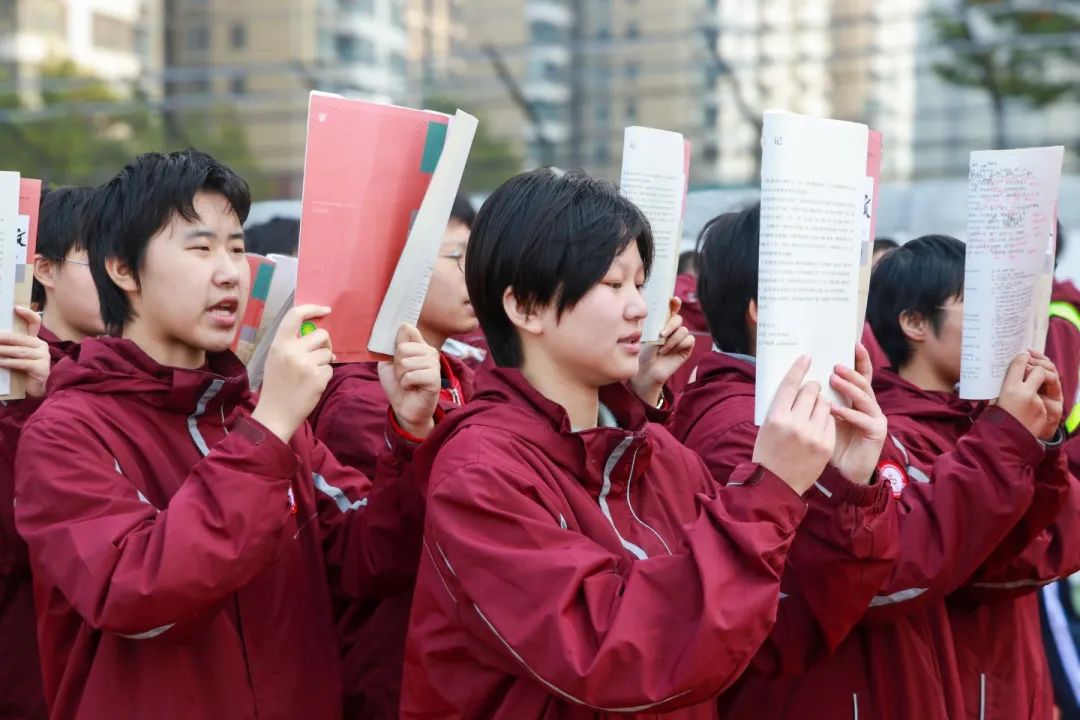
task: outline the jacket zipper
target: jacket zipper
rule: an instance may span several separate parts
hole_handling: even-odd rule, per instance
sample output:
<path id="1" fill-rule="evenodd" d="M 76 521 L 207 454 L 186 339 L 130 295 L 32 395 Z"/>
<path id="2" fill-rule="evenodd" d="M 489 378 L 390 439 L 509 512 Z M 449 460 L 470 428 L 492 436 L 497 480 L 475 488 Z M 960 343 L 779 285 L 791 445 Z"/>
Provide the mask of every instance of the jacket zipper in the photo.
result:
<path id="1" fill-rule="evenodd" d="M 979 720 L 986 720 L 986 705 L 987 683 L 986 673 L 982 673 L 980 676 L 980 687 Z"/>

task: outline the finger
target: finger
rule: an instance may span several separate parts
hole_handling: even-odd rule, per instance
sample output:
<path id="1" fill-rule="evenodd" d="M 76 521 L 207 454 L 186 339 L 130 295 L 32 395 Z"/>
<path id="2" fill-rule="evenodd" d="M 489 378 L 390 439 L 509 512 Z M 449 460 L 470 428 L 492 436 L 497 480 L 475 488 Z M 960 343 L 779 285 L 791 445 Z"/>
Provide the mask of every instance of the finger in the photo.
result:
<path id="1" fill-rule="evenodd" d="M 310 354 L 312 362 L 317 366 L 330 365 L 333 359 L 333 353 L 327 348 L 321 348 L 314 351 Z"/>
<path id="2" fill-rule="evenodd" d="M 1033 359 L 1049 359 L 1044 353 L 1034 349 L 1030 349 L 1028 352 L 1030 353 Z"/>
<path id="3" fill-rule="evenodd" d="M 16 316 L 23 320 L 27 325 L 27 335 L 37 338 L 41 325 L 41 319 L 39 315 L 31 309 L 24 306 L 15 306 L 14 311 Z"/>
<path id="4" fill-rule="evenodd" d="M 872 388 L 871 381 L 866 375 L 862 374 L 855 369 L 850 368 L 843 365 L 837 365 L 834 369 L 834 377 L 837 376 L 854 385 L 866 393 L 872 393 Z"/>
<path id="5" fill-rule="evenodd" d="M 680 297 L 674 296 L 669 299 L 669 317 L 673 316 L 678 315 L 680 311 L 683 303 Z"/>
<path id="6" fill-rule="evenodd" d="M 864 378 L 868 385 L 872 383 L 873 375 L 873 371 L 872 362 L 868 350 L 861 342 L 856 344 L 855 353 L 855 372 Z"/>
<path id="7" fill-rule="evenodd" d="M 404 374 L 401 378 L 400 383 L 403 389 L 409 390 L 422 389 L 426 388 L 436 392 L 440 383 L 440 375 L 429 370 L 414 370 Z"/>
<path id="8" fill-rule="evenodd" d="M 434 371 L 440 370 L 438 363 L 432 361 L 432 359 L 426 356 L 415 356 L 398 358 L 395 362 L 400 370 L 405 372 L 419 370 L 430 369 Z"/>
<path id="9" fill-rule="evenodd" d="M 297 306 L 291 309 L 282 320 L 281 324 L 275 337 L 275 341 L 282 339 L 290 339 L 299 336 L 302 328 L 306 322 L 319 319 L 328 315 L 332 311 L 329 307 L 307 304 Z"/>
<path id="10" fill-rule="evenodd" d="M 0 333 L 0 346 L 40 347 L 48 349 L 46 343 L 35 335 L 15 333 Z"/>
<path id="11" fill-rule="evenodd" d="M 423 337 L 417 328 L 411 324 L 407 323 L 402 323 L 397 332 L 395 342 L 395 347 L 399 347 L 403 344 L 408 343 L 424 343 Z"/>
<path id="12" fill-rule="evenodd" d="M 774 398 L 772 408 L 784 412 L 791 410 L 802 386 L 805 377 L 810 367 L 811 359 L 807 354 L 796 359 L 781 381 Z"/>
<path id="13" fill-rule="evenodd" d="M 49 355 L 47 347 L 42 347 L 36 346 L 32 347 L 9 345 L 0 345 L 0 357 L 27 359 L 37 359 L 48 358 Z"/>
<path id="14" fill-rule="evenodd" d="M 1037 358 L 1033 356 L 1028 364 L 1030 368 L 1035 366 L 1042 367 L 1050 372 L 1057 373 L 1058 371 L 1057 367 L 1053 361 L 1044 356 Z"/>
<path id="15" fill-rule="evenodd" d="M 297 339 L 298 347 L 303 351 L 310 352 L 323 348 L 330 349 L 330 336 L 328 331 L 324 328 L 319 328 L 310 333 Z"/>
<path id="16" fill-rule="evenodd" d="M 821 385 L 815 381 L 809 381 L 800 390 L 793 404 L 792 412 L 801 418 L 809 417 L 812 413 L 816 402 L 821 393 Z"/>
<path id="17" fill-rule="evenodd" d="M 683 318 L 679 315 L 672 315 L 666 322 L 660 333 L 660 338 L 668 338 L 682 326 L 684 322 Z"/>
<path id="18" fill-rule="evenodd" d="M 1064 393 L 1060 377 L 1056 372 L 1046 371 L 1046 379 L 1039 389 L 1039 394 L 1047 400 L 1058 402 L 1063 401 Z"/>
<path id="19" fill-rule="evenodd" d="M 850 402 L 852 406 L 861 412 L 875 416 L 880 415 L 880 409 L 873 395 L 865 390 L 837 375 L 833 375 L 830 379 L 830 384 L 833 388 Z"/>
<path id="20" fill-rule="evenodd" d="M 397 345 L 395 354 L 400 357 L 406 357 L 423 356 L 430 357 L 437 362 L 438 360 L 438 353 L 435 349 L 423 342 L 418 342 L 410 341 Z"/>
<path id="21" fill-rule="evenodd" d="M 812 426 L 820 431 L 824 428 L 830 416 L 831 404 L 825 396 L 820 391 L 815 399 L 815 403 L 810 414 L 810 421 Z"/>
<path id="22" fill-rule="evenodd" d="M 658 354 L 663 355 L 667 355 L 675 353 L 690 335 L 689 330 L 683 326 L 674 331 L 667 339 L 661 348 Z"/>
<path id="23" fill-rule="evenodd" d="M 1023 382 L 1026 366 L 1031 357 L 1029 353 L 1023 352 L 1015 357 L 1010 363 L 1003 382 L 1003 386 L 1011 384 L 1019 384 Z"/>
<path id="24" fill-rule="evenodd" d="M 0 357 L 0 367 L 9 370 L 30 373 L 40 369 L 45 370 L 41 365 L 41 361 L 37 358 L 31 359 L 24 359 Z"/>
<path id="25" fill-rule="evenodd" d="M 1048 376 L 1046 371 L 1040 367 L 1034 367 L 1030 372 L 1027 377 L 1022 383 L 1026 387 L 1036 392 L 1047 382 Z"/>
<path id="26" fill-rule="evenodd" d="M 833 403 L 830 409 L 832 416 L 837 419 L 842 420 L 857 428 L 865 434 L 870 434 L 876 430 L 875 422 L 875 418 L 857 410 Z"/>

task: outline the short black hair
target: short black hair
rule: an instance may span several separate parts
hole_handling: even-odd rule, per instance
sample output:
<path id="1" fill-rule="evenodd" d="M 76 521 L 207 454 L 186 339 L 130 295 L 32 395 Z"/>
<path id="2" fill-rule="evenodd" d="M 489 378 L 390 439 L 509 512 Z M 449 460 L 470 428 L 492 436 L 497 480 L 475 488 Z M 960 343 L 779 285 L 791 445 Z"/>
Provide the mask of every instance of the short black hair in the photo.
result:
<path id="1" fill-rule="evenodd" d="M 679 255 L 677 273 L 682 274 L 689 272 L 696 272 L 697 268 L 697 252 L 694 250 L 688 250 Z"/>
<path id="2" fill-rule="evenodd" d="M 110 278 L 106 269 L 106 259 L 114 257 L 128 265 L 137 283 L 149 241 L 177 214 L 190 222 L 198 219 L 193 200 L 199 191 L 217 193 L 225 197 L 242 224 L 246 220 L 251 204 L 250 187 L 239 175 L 209 155 L 194 149 L 165 153 L 149 153 L 139 156 L 95 192 L 87 211 L 90 233 L 89 251 L 91 268 L 99 295 L 102 316 L 107 334 L 118 335 L 133 316 L 129 298 Z"/>
<path id="3" fill-rule="evenodd" d="M 464 195 L 458 195 L 455 199 L 451 211 L 450 220 L 456 220 L 471 230 L 476 218 L 476 212 L 471 202 Z"/>
<path id="4" fill-rule="evenodd" d="M 56 265 L 62 265 L 70 251 L 87 249 L 86 231 L 84 214 L 88 203 L 94 192 L 94 188 L 82 187 L 60 187 L 47 189 L 42 195 L 40 206 L 36 247 L 36 252 Z M 39 310 L 44 309 L 47 300 L 45 288 L 35 278 L 32 289 L 32 301 Z"/>
<path id="5" fill-rule="evenodd" d="M 245 244 L 247 251 L 261 255 L 278 254 L 296 257 L 298 250 L 300 221 L 293 218 L 275 217 L 264 223 L 250 227 L 245 230 Z"/>
<path id="6" fill-rule="evenodd" d="M 495 190 L 479 210 L 472 231 L 465 270 L 468 292 L 495 363 L 502 367 L 520 367 L 523 360 L 520 338 L 502 306 L 505 290 L 512 287 L 516 300 L 528 309 L 539 309 L 555 303 L 558 316 L 574 307 L 590 289 L 602 280 L 617 256 L 632 243 L 636 243 L 648 275 L 653 259 L 653 235 L 644 214 L 611 185 L 577 171 L 560 175 L 546 168 L 517 175 Z"/>
<path id="7" fill-rule="evenodd" d="M 701 231 L 698 238 L 697 289 L 698 299 L 715 344 L 721 351 L 749 355 L 755 352 L 745 317 L 750 301 L 757 299 L 758 284 L 760 216 L 760 205 L 756 204 L 741 211 L 724 213 L 710 220 Z"/>
<path id="8" fill-rule="evenodd" d="M 900 316 L 906 313 L 915 313 L 929 320 L 935 333 L 940 331 L 943 314 L 942 306 L 951 298 L 964 296 L 965 245 L 959 240 L 947 235 L 927 235 L 908 242 L 885 256 L 874 270 L 871 277 L 867 310 L 867 318 L 876 338 L 887 356 L 893 369 L 900 370 L 910 359 L 912 351 L 909 342 L 900 325 Z"/>
<path id="9" fill-rule="evenodd" d="M 895 249 L 899 247 L 899 243 L 892 238 L 884 237 L 879 237 L 874 240 L 873 247 L 873 253 L 875 254 L 883 251 L 887 251 Z"/>

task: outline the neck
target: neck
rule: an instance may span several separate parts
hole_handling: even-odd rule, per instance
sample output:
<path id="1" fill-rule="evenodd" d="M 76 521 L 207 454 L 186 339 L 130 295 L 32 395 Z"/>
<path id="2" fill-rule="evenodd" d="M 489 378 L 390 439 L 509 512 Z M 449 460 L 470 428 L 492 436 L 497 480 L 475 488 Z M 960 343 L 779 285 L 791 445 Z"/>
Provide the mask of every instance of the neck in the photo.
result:
<path id="1" fill-rule="evenodd" d="M 64 342 L 80 342 L 87 336 L 75 328 L 63 318 L 61 314 L 55 309 L 54 305 L 47 302 L 42 317 L 42 326 L 46 328 Z"/>
<path id="2" fill-rule="evenodd" d="M 167 367 L 192 370 L 202 367 L 206 362 L 206 351 L 174 341 L 167 340 L 150 331 L 136 320 L 125 326 L 122 337 L 131 340 L 156 362 Z"/>
<path id="3" fill-rule="evenodd" d="M 598 389 L 588 387 L 567 377 L 560 367 L 545 357 L 527 358 L 521 368 L 521 372 L 529 383 L 544 397 L 562 406 L 567 413 L 572 428 L 577 431 L 597 428 L 599 406 Z"/>
<path id="4" fill-rule="evenodd" d="M 955 388 L 955 383 L 944 377 L 925 359 L 916 355 L 909 360 L 898 372 L 901 378 L 923 390 L 930 391 L 953 392 Z"/>
<path id="5" fill-rule="evenodd" d="M 426 344 L 441 352 L 443 346 L 449 337 L 446 333 L 429 328 L 422 325 L 418 325 L 418 329 Z"/>

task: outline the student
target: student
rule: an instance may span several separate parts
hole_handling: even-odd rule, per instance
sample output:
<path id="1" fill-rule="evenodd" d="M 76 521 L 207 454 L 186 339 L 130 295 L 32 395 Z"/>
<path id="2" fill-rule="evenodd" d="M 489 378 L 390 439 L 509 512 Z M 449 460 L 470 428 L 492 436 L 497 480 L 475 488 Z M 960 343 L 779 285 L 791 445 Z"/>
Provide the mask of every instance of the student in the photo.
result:
<path id="1" fill-rule="evenodd" d="M 347 717 L 397 718 L 405 640 L 412 593 L 411 587 L 383 598 L 375 587 L 372 597 L 360 601 L 338 600 L 336 612 L 342 651 Z M 338 461 L 372 476 L 385 441 L 382 435 L 389 403 L 380 383 L 377 362 L 337 365 L 322 399 L 309 420 L 316 437 L 327 445 Z M 478 324 L 466 289 L 464 269 L 469 230 L 465 220 L 452 217 L 446 230 L 417 326 L 427 345 L 440 349 L 449 337 L 476 331 Z M 451 354 L 440 353 L 441 375 L 440 410 L 445 413 L 466 403 L 473 392 L 473 370 Z M 460 201 L 454 205 L 461 215 Z"/>
<path id="2" fill-rule="evenodd" d="M 397 547 L 415 533 L 422 505 L 407 464 L 413 443 L 430 431 L 438 387 L 437 354 L 406 326 L 383 382 L 391 404 L 385 438 L 388 447 L 375 480 L 339 465 L 304 423 L 331 376 L 332 344 L 322 329 L 300 338 L 301 323 L 327 315 L 329 308 L 298 306 L 281 325 L 257 403 L 249 392 L 242 364 L 228 351 L 251 282 L 241 226 L 251 204 L 247 183 L 211 157 L 190 151 L 142 155 L 96 192 L 91 204 L 90 260 L 109 337 L 83 341 L 74 359 L 58 364 L 50 378 L 50 396 L 23 429 L 16 460 L 16 523 L 28 545 L 34 579 L 45 692 L 52 718 L 338 718 L 341 711 L 340 675 L 326 578 L 328 569 L 355 592 L 400 573 Z"/>
<path id="3" fill-rule="evenodd" d="M 838 366 L 831 380 L 834 389 L 851 402 L 852 408 L 833 406 L 832 413 L 839 421 L 836 448 L 829 468 L 805 496 L 810 507 L 790 550 L 783 581 L 778 623 L 765 647 L 739 684 L 721 699 L 721 717 L 798 717 L 845 718 L 859 700 L 852 682 L 841 683 L 827 673 L 840 663 L 821 661 L 841 644 L 890 573 L 896 552 L 897 519 L 891 505 L 888 485 L 877 477 L 876 470 L 887 435 L 887 424 L 870 387 L 871 368 L 864 347 L 855 354 L 858 371 Z M 716 482 L 725 485 L 740 465 L 751 461 L 759 431 L 754 422 L 755 397 L 758 263 L 760 208 L 756 206 L 739 212 L 726 213 L 709 222 L 699 244 L 698 291 L 712 334 L 709 342 L 719 350 L 708 353 L 699 366 L 697 381 L 684 390 L 670 423 L 673 436 L 701 456 Z M 806 672 L 805 678 L 777 680 L 775 676 Z"/>
<path id="4" fill-rule="evenodd" d="M 1043 634 L 1052 676 L 1056 700 L 1065 720 L 1080 720 L 1080 641 L 1080 608 L 1074 588 L 1080 585 L 1080 575 L 1050 583 L 1040 591 L 1043 619 Z M 1070 435 L 1065 447 L 1070 461 L 1070 472 L 1080 476 L 1080 291 L 1075 284 L 1063 278 L 1055 278 L 1051 301 L 1051 315 L 1045 352 L 1058 369 L 1063 387 L 1065 426 Z M 1059 261 L 1066 245 L 1066 236 L 1060 221 L 1057 226 L 1057 239 L 1055 260 Z"/>
<path id="5" fill-rule="evenodd" d="M 890 252 L 900 246 L 893 238 L 882 237 L 874 239 L 872 255 L 872 267 L 876 267 L 882 258 Z"/>
<path id="6" fill-rule="evenodd" d="M 38 659 L 30 566 L 26 546 L 14 528 L 14 476 L 15 454 L 22 426 L 41 403 L 50 366 L 71 353 L 82 338 L 103 332 L 96 293 L 88 265 L 82 213 L 92 189 L 71 187 L 47 191 L 41 201 L 32 299 L 35 306 L 43 309 L 44 319 L 22 307 L 16 311 L 29 325 L 28 335 L 0 335 L 0 367 L 28 373 L 27 399 L 6 403 L 0 410 L 0 717 L 41 718 L 47 715 Z"/>
<path id="7" fill-rule="evenodd" d="M 402 718 L 591 718 L 610 711 L 632 717 L 715 718 L 715 696 L 737 678 L 767 634 L 775 618 L 783 559 L 805 508 L 802 499 L 833 452 L 835 425 L 815 385 L 801 386 L 808 364 L 803 358 L 789 372 L 761 432 L 753 461 L 742 466 L 726 489 L 715 484 L 697 457 L 674 440 L 662 426 L 647 423 L 642 405 L 624 384 L 640 372 L 640 333 L 646 309 L 640 290 L 653 260 L 653 238 L 643 215 L 611 186 L 579 173 L 560 175 L 546 169 L 518 175 L 496 190 L 477 215 L 466 263 L 466 279 L 474 307 L 491 348 L 494 366 L 481 368 L 471 403 L 445 417 L 417 460 L 418 476 L 428 493 L 424 548 L 411 617 L 402 695 Z M 680 364 L 670 339 L 648 362 L 654 382 Z M 660 400 L 658 384 L 637 397 Z"/>
<path id="8" fill-rule="evenodd" d="M 1038 353 L 1023 353 L 1011 363 L 996 404 L 962 401 L 954 390 L 960 379 L 963 319 L 964 245 L 947 236 L 928 236 L 912 241 L 885 257 L 874 272 L 867 315 L 895 370 L 876 373 L 874 383 L 879 402 L 889 418 L 892 441 L 904 452 L 905 468 L 890 468 L 902 487 L 901 503 L 910 505 L 921 491 L 931 490 L 936 513 L 952 512 L 942 492 L 966 488 L 955 497 L 969 508 L 964 518 L 942 518 L 938 525 L 946 531 L 961 530 L 963 546 L 969 550 L 982 546 L 991 529 L 1001 536 L 978 566 L 951 578 L 944 635 L 935 637 L 937 647 L 953 654 L 957 674 L 950 684 L 960 695 L 960 711 L 952 711 L 951 717 L 1018 720 L 1050 717 L 1052 700 L 1040 635 L 1035 593 L 1038 586 L 1077 567 L 1080 547 L 1080 487 L 1067 472 L 1061 445 L 1062 392 L 1054 365 Z M 896 659 L 881 658 L 880 687 L 896 687 L 899 668 Z M 966 456 L 966 467 L 949 479 L 940 476 L 948 457 Z M 971 510 L 990 501 L 997 509 L 971 514 Z M 1028 492 L 1021 498 L 1007 486 L 1025 484 Z M 912 539 L 925 554 L 929 539 L 925 536 Z"/>
<path id="9" fill-rule="evenodd" d="M 299 243 L 299 233 L 300 223 L 296 218 L 275 217 L 268 221 L 247 229 L 244 233 L 248 252 L 263 255 L 275 254 L 296 257 Z"/>
<path id="10" fill-rule="evenodd" d="M 470 330 L 450 336 L 441 348 L 444 353 L 456 358 L 471 369 L 475 369 L 487 358 L 487 345 L 484 336 L 477 323 L 473 323 Z M 454 201 L 444 238 L 448 241 L 456 237 L 460 244 L 467 244 L 473 223 L 475 222 L 476 212 L 471 203 L 465 196 L 459 195 Z"/>

